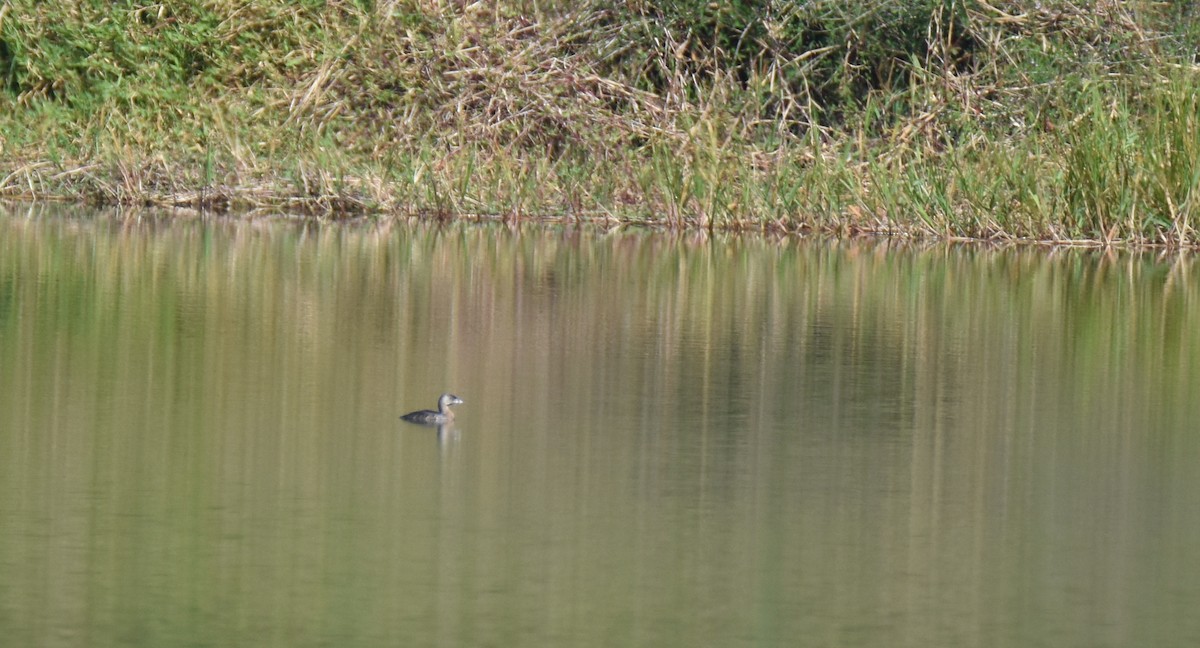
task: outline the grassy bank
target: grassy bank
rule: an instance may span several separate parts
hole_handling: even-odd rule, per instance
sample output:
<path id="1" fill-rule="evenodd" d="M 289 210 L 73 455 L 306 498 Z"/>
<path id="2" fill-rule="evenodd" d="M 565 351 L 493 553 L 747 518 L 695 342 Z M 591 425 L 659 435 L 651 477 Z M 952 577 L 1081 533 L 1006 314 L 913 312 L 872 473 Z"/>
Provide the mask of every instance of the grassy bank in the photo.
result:
<path id="1" fill-rule="evenodd" d="M 161 4 L 100 0 L 53 3 L 7 0 L 0 12 L 0 195 L 205 208 L 303 211 L 333 218 L 349 214 L 599 219 L 696 227 L 1195 246 L 1200 218 L 1200 71 L 1195 60 L 1200 18 L 1192 3 L 944 0 L 717 3 L 683 0 L 660 3 L 520 2 L 203 0 Z"/>

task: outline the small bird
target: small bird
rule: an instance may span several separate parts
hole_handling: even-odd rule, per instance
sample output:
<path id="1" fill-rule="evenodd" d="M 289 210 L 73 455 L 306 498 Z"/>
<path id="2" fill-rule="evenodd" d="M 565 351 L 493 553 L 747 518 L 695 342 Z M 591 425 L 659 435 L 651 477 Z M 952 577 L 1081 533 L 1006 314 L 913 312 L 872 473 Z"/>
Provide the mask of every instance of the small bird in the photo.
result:
<path id="1" fill-rule="evenodd" d="M 445 393 L 438 400 L 438 410 L 420 410 L 409 413 L 399 417 L 403 420 L 417 424 L 435 426 L 450 424 L 454 418 L 454 414 L 450 406 L 465 403 L 462 399 L 453 394 Z"/>

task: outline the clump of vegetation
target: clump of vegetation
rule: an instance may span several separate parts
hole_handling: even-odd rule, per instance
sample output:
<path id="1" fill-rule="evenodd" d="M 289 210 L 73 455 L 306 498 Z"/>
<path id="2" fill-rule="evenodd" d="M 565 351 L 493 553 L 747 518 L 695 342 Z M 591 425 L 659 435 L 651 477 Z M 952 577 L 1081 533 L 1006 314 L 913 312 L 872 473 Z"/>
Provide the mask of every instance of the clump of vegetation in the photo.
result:
<path id="1" fill-rule="evenodd" d="M 9 196 L 68 197 L 105 203 L 302 211 L 327 216 L 381 214 L 601 219 L 692 227 L 1181 245 L 1195 245 L 1198 142 L 1197 12 L 1190 3 L 950 0 L 769 2 L 461 2 L 429 0 L 198 1 L 154 4 L 106 0 L 53 3 L 11 0 L 0 9 L 0 192 Z"/>

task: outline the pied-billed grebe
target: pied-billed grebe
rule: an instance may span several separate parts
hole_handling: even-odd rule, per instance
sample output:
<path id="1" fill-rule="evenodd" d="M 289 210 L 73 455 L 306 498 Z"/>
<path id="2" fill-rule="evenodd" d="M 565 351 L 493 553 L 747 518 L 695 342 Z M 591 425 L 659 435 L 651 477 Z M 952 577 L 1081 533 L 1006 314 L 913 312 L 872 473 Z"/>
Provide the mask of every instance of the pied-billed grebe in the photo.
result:
<path id="1" fill-rule="evenodd" d="M 449 406 L 465 403 L 462 399 L 450 393 L 444 393 L 438 400 L 438 410 L 420 410 L 403 415 L 400 419 L 413 423 L 425 425 L 444 425 L 453 421 L 454 415 Z"/>

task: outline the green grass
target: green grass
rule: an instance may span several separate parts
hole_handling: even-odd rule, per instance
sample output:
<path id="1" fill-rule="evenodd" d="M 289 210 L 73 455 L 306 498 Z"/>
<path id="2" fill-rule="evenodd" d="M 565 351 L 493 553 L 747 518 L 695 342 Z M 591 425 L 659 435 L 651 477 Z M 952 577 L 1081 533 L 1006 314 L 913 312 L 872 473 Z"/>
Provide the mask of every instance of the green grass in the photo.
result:
<path id="1" fill-rule="evenodd" d="M 349 1 L 211 0 L 163 4 L 100 0 L 53 3 L 11 0 L 0 9 L 0 196 L 210 209 L 290 211 L 328 217 L 405 214 L 603 220 L 690 228 L 858 233 L 1135 245 L 1195 246 L 1200 74 L 1194 57 L 1200 19 L 1188 3 L 940 0 L 854 0 L 777 3 L 676 1 L 662 3 Z"/>

